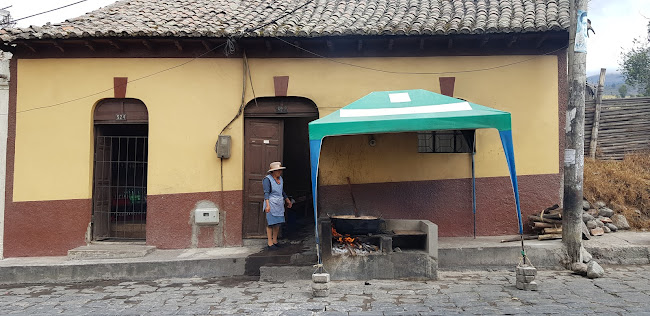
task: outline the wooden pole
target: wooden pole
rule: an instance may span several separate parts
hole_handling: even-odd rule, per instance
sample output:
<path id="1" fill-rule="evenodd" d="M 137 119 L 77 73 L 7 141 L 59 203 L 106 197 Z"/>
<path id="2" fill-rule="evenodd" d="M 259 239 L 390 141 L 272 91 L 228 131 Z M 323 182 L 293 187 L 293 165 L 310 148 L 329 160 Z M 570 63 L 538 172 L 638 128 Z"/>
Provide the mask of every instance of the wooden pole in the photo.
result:
<path id="1" fill-rule="evenodd" d="M 583 184 L 584 150 L 585 91 L 586 79 L 586 53 L 575 50 L 579 13 L 579 11 L 587 11 L 587 0 L 570 0 L 570 9 L 571 21 L 569 33 L 568 59 L 569 77 L 569 98 L 567 107 L 566 128 L 565 132 L 566 140 L 564 163 L 564 191 L 563 202 L 564 214 L 562 223 L 563 227 L 562 238 L 567 254 L 567 266 L 571 267 L 573 263 L 581 262 L 581 251 Z M 585 37 L 577 39 L 582 42 Z"/>
<path id="2" fill-rule="evenodd" d="M 590 147 L 590 158 L 595 159 L 597 146 L 597 142 L 599 129 L 600 118 L 602 103 L 602 96 L 604 88 L 606 68 L 601 68 L 599 82 L 597 90 L 596 99 L 594 118 L 591 135 Z"/>

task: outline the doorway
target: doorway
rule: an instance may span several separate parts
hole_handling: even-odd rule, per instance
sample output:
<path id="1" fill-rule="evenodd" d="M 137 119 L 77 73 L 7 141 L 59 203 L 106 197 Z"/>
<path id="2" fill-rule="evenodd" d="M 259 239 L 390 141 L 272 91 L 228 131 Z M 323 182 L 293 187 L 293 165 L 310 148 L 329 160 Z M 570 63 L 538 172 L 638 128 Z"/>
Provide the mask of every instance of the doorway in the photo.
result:
<path id="1" fill-rule="evenodd" d="M 244 135 L 245 139 L 244 160 L 244 189 L 243 238 L 266 238 L 266 222 L 265 215 L 262 211 L 263 196 L 262 181 L 266 175 L 270 162 L 281 161 L 286 168 L 283 175 L 285 182 L 285 192 L 296 200 L 295 207 L 287 210 L 286 217 L 287 225 L 295 224 L 296 218 L 305 217 L 310 209 L 305 201 L 311 200 L 311 192 L 308 133 L 308 123 L 318 118 L 318 111 L 316 106 L 310 99 L 295 97 L 271 97 L 262 98 L 249 102 L 244 113 Z"/>
<path id="2" fill-rule="evenodd" d="M 148 116 L 145 105 L 140 101 L 133 99 L 109 99 L 99 103 L 95 111 L 95 138 L 93 188 L 92 233 L 94 241 L 146 240 L 147 189 L 148 135 Z"/>

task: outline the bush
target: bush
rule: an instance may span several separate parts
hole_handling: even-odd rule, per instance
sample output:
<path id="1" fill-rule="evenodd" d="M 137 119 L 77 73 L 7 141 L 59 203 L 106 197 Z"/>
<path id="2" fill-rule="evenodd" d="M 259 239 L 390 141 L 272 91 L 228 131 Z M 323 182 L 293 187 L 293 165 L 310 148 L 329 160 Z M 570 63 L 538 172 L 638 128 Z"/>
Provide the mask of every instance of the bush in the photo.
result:
<path id="1" fill-rule="evenodd" d="M 604 201 L 616 211 L 625 215 L 632 227 L 637 228 L 650 228 L 650 153 L 628 154 L 623 161 L 585 159 L 584 174 L 584 196 L 589 202 Z"/>

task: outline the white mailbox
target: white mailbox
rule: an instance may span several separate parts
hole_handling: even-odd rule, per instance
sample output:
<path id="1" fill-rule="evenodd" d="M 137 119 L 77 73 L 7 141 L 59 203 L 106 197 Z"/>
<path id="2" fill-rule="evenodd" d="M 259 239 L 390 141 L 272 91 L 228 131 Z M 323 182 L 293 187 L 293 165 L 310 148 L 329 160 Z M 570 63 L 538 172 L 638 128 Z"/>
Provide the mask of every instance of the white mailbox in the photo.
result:
<path id="1" fill-rule="evenodd" d="M 219 224 L 219 210 L 216 208 L 197 208 L 194 215 L 195 223 L 199 225 L 210 225 Z"/>

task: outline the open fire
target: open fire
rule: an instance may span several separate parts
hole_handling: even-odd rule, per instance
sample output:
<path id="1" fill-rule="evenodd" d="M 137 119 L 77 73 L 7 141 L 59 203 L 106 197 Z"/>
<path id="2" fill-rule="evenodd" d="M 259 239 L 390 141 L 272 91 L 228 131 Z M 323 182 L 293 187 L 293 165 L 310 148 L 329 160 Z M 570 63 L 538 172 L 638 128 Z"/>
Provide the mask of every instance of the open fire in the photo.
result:
<path id="1" fill-rule="evenodd" d="M 370 243 L 361 241 L 361 237 L 359 236 L 355 238 L 348 235 L 343 235 L 337 232 L 333 226 L 331 229 L 333 242 L 332 247 L 332 254 L 348 254 L 354 256 L 367 254 L 378 251 L 379 247 Z"/>

